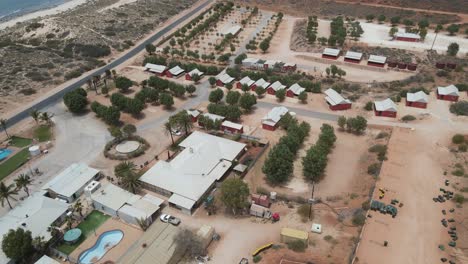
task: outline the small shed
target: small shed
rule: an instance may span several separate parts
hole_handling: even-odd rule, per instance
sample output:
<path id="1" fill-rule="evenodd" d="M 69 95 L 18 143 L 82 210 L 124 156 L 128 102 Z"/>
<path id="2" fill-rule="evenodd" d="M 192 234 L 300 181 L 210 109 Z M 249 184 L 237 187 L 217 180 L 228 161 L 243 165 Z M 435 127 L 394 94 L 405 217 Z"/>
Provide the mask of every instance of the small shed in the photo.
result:
<path id="1" fill-rule="evenodd" d="M 41 153 L 40 147 L 37 145 L 32 145 L 34 146 L 29 147 L 29 152 L 31 156 L 32 157 L 40 155 Z"/>
<path id="2" fill-rule="evenodd" d="M 273 69 L 278 65 L 282 63 L 280 60 L 266 60 L 263 65 L 264 69 Z"/>
<path id="3" fill-rule="evenodd" d="M 297 96 L 301 94 L 301 93 L 305 91 L 305 88 L 302 87 L 298 84 L 296 83 L 289 87 L 289 88 L 286 93 L 286 96 L 291 97 Z"/>
<path id="4" fill-rule="evenodd" d="M 384 67 L 387 59 L 385 56 L 371 55 L 370 54 L 367 65 L 372 66 L 380 67 Z"/>
<path id="5" fill-rule="evenodd" d="M 459 97 L 459 92 L 458 88 L 454 85 L 453 84 L 445 87 L 438 87 L 437 90 L 437 98 L 440 100 L 452 101 L 454 102 L 458 101 Z"/>
<path id="6" fill-rule="evenodd" d="M 251 90 L 254 91 L 258 87 L 263 87 L 261 88 L 267 89 L 270 85 L 270 83 L 266 81 L 262 78 L 258 80 L 253 84 L 252 83 Z"/>
<path id="7" fill-rule="evenodd" d="M 210 113 L 204 113 L 200 115 L 206 118 L 208 118 L 214 122 L 220 121 L 224 121 L 225 119 L 225 117 L 218 115 Z M 198 120 L 198 124 L 202 127 L 204 126 L 204 123 L 203 125 L 202 120 Z"/>
<path id="8" fill-rule="evenodd" d="M 331 87 L 324 92 L 325 96 L 326 94 L 325 99 L 326 101 L 329 106 L 330 109 L 334 111 L 341 110 L 345 110 L 350 109 L 352 104 L 350 100 L 346 99 L 334 90 Z"/>
<path id="9" fill-rule="evenodd" d="M 328 59 L 332 59 L 334 60 L 338 59 L 339 55 L 340 55 L 340 51 L 339 49 L 325 48 L 322 54 L 322 58 Z"/>
<path id="10" fill-rule="evenodd" d="M 252 80 L 247 76 L 246 76 L 240 80 L 237 84 L 236 87 L 241 90 L 243 85 L 247 85 L 249 88 L 256 82 Z"/>
<path id="11" fill-rule="evenodd" d="M 281 83 L 282 82 L 277 81 L 275 82 L 268 87 L 267 92 L 268 94 L 275 95 L 277 91 L 281 90 L 286 88 L 286 86 Z"/>
<path id="12" fill-rule="evenodd" d="M 250 208 L 250 214 L 257 217 L 265 218 L 269 218 L 271 217 L 271 213 L 268 208 L 262 206 L 257 204 L 253 203 Z"/>
<path id="13" fill-rule="evenodd" d="M 196 74 L 197 75 L 200 77 L 202 77 L 204 74 L 204 72 L 202 72 L 196 68 L 191 71 L 187 73 L 186 72 L 185 79 L 189 81 L 193 80 L 192 79 L 192 76 Z"/>
<path id="14" fill-rule="evenodd" d="M 231 83 L 234 81 L 234 78 L 232 77 L 224 71 L 221 72 L 221 73 L 216 76 L 216 85 L 220 87 L 224 87 L 226 84 Z"/>
<path id="15" fill-rule="evenodd" d="M 287 108 L 283 106 L 278 106 L 280 107 L 274 107 L 267 115 L 262 118 L 262 128 L 268 130 L 273 131 L 277 128 L 278 124 L 278 123 L 285 114 L 289 112 Z"/>
<path id="16" fill-rule="evenodd" d="M 271 203 L 267 195 L 257 194 L 252 194 L 251 196 L 252 202 L 258 205 L 269 208 L 271 204 Z"/>
<path id="17" fill-rule="evenodd" d="M 419 91 L 415 93 L 407 93 L 406 98 L 406 106 L 420 108 L 427 108 L 428 99 L 428 95 L 426 94 L 422 91 Z"/>
<path id="18" fill-rule="evenodd" d="M 170 78 L 177 78 L 181 76 L 181 75 L 186 71 L 181 68 L 182 67 L 176 66 L 166 71 L 166 76 Z"/>
<path id="19" fill-rule="evenodd" d="M 223 122 L 221 125 L 221 130 L 226 131 L 228 131 L 232 133 L 243 133 L 243 125 L 229 121 L 225 120 L 227 121 L 223 121 Z"/>
<path id="20" fill-rule="evenodd" d="M 192 110 L 188 109 L 190 110 L 186 110 L 188 114 L 191 118 L 192 123 L 193 122 L 197 122 L 198 118 L 200 114 L 200 111 L 196 110 L 197 109 Z"/>
<path id="21" fill-rule="evenodd" d="M 348 62 L 355 63 L 359 64 L 362 58 L 363 54 L 359 52 L 347 51 L 344 58 L 344 61 Z"/>
<path id="22" fill-rule="evenodd" d="M 421 39 L 420 35 L 414 33 L 402 32 L 397 32 L 396 34 L 395 32 L 394 39 L 397 40 L 402 41 L 415 42 L 419 42 Z"/>
<path id="23" fill-rule="evenodd" d="M 290 228 L 282 228 L 281 233 L 281 242 L 284 243 L 293 242 L 299 240 L 303 242 L 307 245 L 308 245 L 308 232 L 303 231 Z"/>
<path id="24" fill-rule="evenodd" d="M 242 61 L 242 66 L 248 68 L 256 69 L 257 68 L 257 64 L 259 60 L 260 59 L 254 58 L 247 58 Z"/>
<path id="25" fill-rule="evenodd" d="M 397 107 L 395 103 L 389 98 L 386 99 L 382 101 L 378 101 L 374 102 L 374 111 L 376 116 L 393 117 L 393 118 L 396 117 L 397 113 Z"/>
<path id="26" fill-rule="evenodd" d="M 285 63 L 282 67 L 282 71 L 285 72 L 292 72 L 296 71 L 297 67 L 298 66 L 294 63 L 287 62 L 289 63 Z"/>

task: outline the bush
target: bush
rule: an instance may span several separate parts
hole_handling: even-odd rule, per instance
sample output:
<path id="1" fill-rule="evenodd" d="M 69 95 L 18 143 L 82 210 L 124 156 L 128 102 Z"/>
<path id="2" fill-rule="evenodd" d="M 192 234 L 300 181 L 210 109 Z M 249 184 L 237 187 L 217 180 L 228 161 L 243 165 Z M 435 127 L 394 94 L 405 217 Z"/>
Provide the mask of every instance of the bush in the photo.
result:
<path id="1" fill-rule="evenodd" d="M 457 134 L 453 136 L 452 139 L 452 143 L 457 144 L 462 144 L 464 141 L 464 136 L 460 134 Z"/>
<path id="2" fill-rule="evenodd" d="M 301 218 L 302 222 L 306 223 L 309 218 L 310 205 L 306 204 L 302 204 L 304 205 L 300 205 L 297 209 L 297 213 Z M 312 211 L 311 216 L 313 219 L 313 213 Z"/>
<path id="3" fill-rule="evenodd" d="M 287 243 L 288 249 L 290 249 L 296 252 L 304 252 L 307 247 L 307 244 L 300 240 L 296 240 Z"/>
<path id="4" fill-rule="evenodd" d="M 417 120 L 415 119 L 417 118 L 412 115 L 406 115 L 402 117 L 402 121 L 403 121 L 407 122 Z"/>
<path id="5" fill-rule="evenodd" d="M 260 262 L 262 258 L 260 255 L 257 255 L 253 257 L 253 262 L 256 263 Z"/>
<path id="6" fill-rule="evenodd" d="M 381 164 L 379 163 L 374 163 L 370 165 L 369 164 L 367 171 L 368 174 L 376 177 L 379 175 L 381 167 Z"/>
<path id="7" fill-rule="evenodd" d="M 385 132 L 380 132 L 376 137 L 376 139 L 380 139 L 385 138 L 389 136 L 389 133 Z"/>
<path id="8" fill-rule="evenodd" d="M 369 210 L 370 206 L 370 204 L 369 200 L 367 200 L 363 202 L 361 206 L 362 209 L 366 211 Z"/>
<path id="9" fill-rule="evenodd" d="M 450 105 L 450 112 L 455 114 L 458 115 L 468 116 L 468 101 L 461 101 L 454 103 Z"/>
<path id="10" fill-rule="evenodd" d="M 460 204 L 464 203 L 465 199 L 463 195 L 459 194 L 455 194 L 453 199 L 455 202 Z"/>
<path id="11" fill-rule="evenodd" d="M 373 109 L 373 103 L 372 101 L 368 101 L 365 106 L 364 109 L 367 111 L 372 111 Z"/>
<path id="12" fill-rule="evenodd" d="M 357 226 L 361 226 L 364 225 L 366 218 L 362 210 L 357 210 L 354 214 L 352 220 L 353 225 Z"/>
<path id="13" fill-rule="evenodd" d="M 69 92 L 64 95 L 63 99 L 65 104 L 71 113 L 79 113 L 83 111 L 85 109 L 88 102 L 86 97 L 87 95 L 86 91 L 82 88 L 77 89 Z"/>

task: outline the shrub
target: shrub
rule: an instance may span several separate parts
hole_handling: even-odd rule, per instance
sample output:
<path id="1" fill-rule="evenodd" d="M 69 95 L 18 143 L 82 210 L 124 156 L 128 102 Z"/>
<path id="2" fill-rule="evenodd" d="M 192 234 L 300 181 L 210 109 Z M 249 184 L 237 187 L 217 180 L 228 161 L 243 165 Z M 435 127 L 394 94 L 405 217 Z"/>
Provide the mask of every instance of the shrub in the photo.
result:
<path id="1" fill-rule="evenodd" d="M 307 247 L 307 244 L 300 240 L 295 240 L 287 243 L 288 248 L 296 252 L 304 252 Z"/>
<path id="2" fill-rule="evenodd" d="M 461 101 L 454 103 L 450 105 L 450 112 L 455 114 L 458 115 L 468 116 L 468 101 Z"/>
<path id="3" fill-rule="evenodd" d="M 368 101 L 365 106 L 364 109 L 367 111 L 372 111 L 373 109 L 373 103 L 372 101 Z"/>
<path id="4" fill-rule="evenodd" d="M 364 225 L 366 218 L 362 210 L 357 210 L 354 214 L 352 220 L 353 225 L 357 226 L 361 226 Z"/>
<path id="5" fill-rule="evenodd" d="M 367 200 L 363 202 L 361 206 L 362 209 L 366 211 L 369 210 L 370 206 L 370 204 L 369 200 Z"/>
<path id="6" fill-rule="evenodd" d="M 302 222 L 307 222 L 307 221 L 309 218 L 310 205 L 306 204 L 302 204 L 304 205 L 300 205 L 297 209 L 297 214 L 300 215 Z M 312 211 L 311 216 L 313 219 L 313 213 Z"/>
<path id="7" fill-rule="evenodd" d="M 385 138 L 389 136 L 389 133 L 385 132 L 380 132 L 376 137 L 376 139 L 380 139 Z"/>
<path id="8" fill-rule="evenodd" d="M 460 134 L 457 134 L 453 136 L 452 139 L 452 143 L 457 144 L 462 144 L 464 141 L 464 136 Z"/>
<path id="9" fill-rule="evenodd" d="M 368 174 L 376 177 L 377 176 L 379 175 L 381 167 L 381 164 L 379 163 L 374 163 L 370 165 L 369 164 L 367 171 Z"/>
<path id="10" fill-rule="evenodd" d="M 256 263 L 260 262 L 262 258 L 260 255 L 257 255 L 253 257 L 253 262 Z"/>
<path id="11" fill-rule="evenodd" d="M 402 121 L 403 121 L 407 122 L 417 120 L 415 119 L 417 118 L 412 115 L 406 115 L 402 117 Z"/>
<path id="12" fill-rule="evenodd" d="M 453 199 L 455 202 L 460 204 L 464 203 L 465 199 L 465 197 L 463 195 L 459 194 L 455 194 Z"/>

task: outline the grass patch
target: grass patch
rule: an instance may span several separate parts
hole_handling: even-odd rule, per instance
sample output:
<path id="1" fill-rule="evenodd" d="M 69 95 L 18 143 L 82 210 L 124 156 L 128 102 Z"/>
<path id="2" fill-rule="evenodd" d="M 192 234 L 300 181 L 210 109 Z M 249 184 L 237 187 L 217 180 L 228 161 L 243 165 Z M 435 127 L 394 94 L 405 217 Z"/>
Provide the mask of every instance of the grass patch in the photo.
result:
<path id="1" fill-rule="evenodd" d="M 41 142 L 49 141 L 50 140 L 52 136 L 51 127 L 47 125 L 41 125 L 35 129 L 34 133 L 34 137 L 36 138 Z"/>
<path id="2" fill-rule="evenodd" d="M 94 210 L 76 227 L 82 231 L 82 235 L 76 243 L 72 245 L 66 244 L 62 244 L 57 247 L 58 250 L 68 255 L 74 251 L 79 245 L 89 237 L 94 235 L 94 230 L 95 230 L 110 218 L 110 216 L 104 214 L 98 211 Z"/>
<path id="3" fill-rule="evenodd" d="M 15 136 L 12 136 L 10 140 L 10 144 L 15 147 L 20 148 L 22 148 L 28 146 L 32 143 L 32 139 L 19 137 Z"/>
<path id="4" fill-rule="evenodd" d="M 1 180 L 10 174 L 25 163 L 26 163 L 29 157 L 29 149 L 25 148 L 9 158 L 9 159 L 0 164 L 0 180 Z"/>

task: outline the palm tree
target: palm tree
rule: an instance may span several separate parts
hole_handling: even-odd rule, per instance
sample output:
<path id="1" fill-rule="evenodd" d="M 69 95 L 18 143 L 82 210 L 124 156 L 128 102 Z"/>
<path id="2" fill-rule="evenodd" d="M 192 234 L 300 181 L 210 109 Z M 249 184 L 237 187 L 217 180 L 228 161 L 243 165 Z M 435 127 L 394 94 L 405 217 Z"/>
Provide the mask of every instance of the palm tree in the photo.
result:
<path id="1" fill-rule="evenodd" d="M 10 139 L 10 137 L 7 131 L 7 120 L 5 119 L 0 119 L 0 125 L 4 131 L 8 139 L 9 137 Z"/>
<path id="2" fill-rule="evenodd" d="M 172 133 L 172 124 L 170 122 L 166 122 L 164 125 L 165 129 L 165 133 L 166 135 L 169 134 L 171 138 L 173 146 L 175 144 L 174 139 Z"/>
<path id="3" fill-rule="evenodd" d="M 83 217 L 83 209 L 84 209 L 82 204 L 80 200 L 79 200 L 74 204 L 73 209 L 74 211 L 79 213 L 80 216 Z"/>
<path id="4" fill-rule="evenodd" d="M 122 178 L 122 184 L 123 188 L 135 194 L 136 194 L 137 190 L 140 188 L 141 184 L 139 181 L 139 177 L 135 174 L 129 174 Z"/>
<path id="5" fill-rule="evenodd" d="M 18 193 L 18 192 L 13 184 L 6 186 L 4 182 L 1 182 L 0 185 L 0 199 L 2 207 L 4 206 L 4 201 L 6 200 L 11 210 L 12 209 L 11 202 L 10 204 L 9 197 L 10 199 L 13 195 L 17 195 Z"/>
<path id="6" fill-rule="evenodd" d="M 136 173 L 136 166 L 133 162 L 125 161 L 120 163 L 114 168 L 114 173 L 117 177 L 122 178 L 126 177 L 127 176 L 135 175 Z"/>
<path id="7" fill-rule="evenodd" d="M 68 229 L 71 229 L 73 224 L 73 218 L 70 216 L 66 216 L 65 221 Z"/>
<path id="8" fill-rule="evenodd" d="M 27 196 L 30 196 L 28 186 L 31 185 L 32 181 L 30 177 L 26 174 L 21 174 L 14 180 L 15 182 L 17 191 L 18 190 L 23 189 L 27 194 Z"/>
<path id="9" fill-rule="evenodd" d="M 39 111 L 35 109 L 31 111 L 30 114 L 30 115 L 36 123 L 37 125 L 39 121 L 41 116 L 41 112 L 39 112 Z"/>
<path id="10" fill-rule="evenodd" d="M 47 112 L 42 112 L 41 115 L 40 119 L 48 124 L 52 123 L 51 122 L 51 118 L 55 115 L 54 114 L 50 114 Z"/>
<path id="11" fill-rule="evenodd" d="M 143 231 L 146 231 L 149 226 L 148 223 L 145 218 L 141 217 L 143 218 L 137 218 L 136 220 L 138 224 Z"/>
<path id="12" fill-rule="evenodd" d="M 193 124 L 191 118 L 187 112 L 188 111 L 182 111 L 178 114 L 177 121 L 177 122 L 180 127 L 184 127 L 185 131 L 185 134 L 188 135 L 189 131 L 193 128 Z"/>

